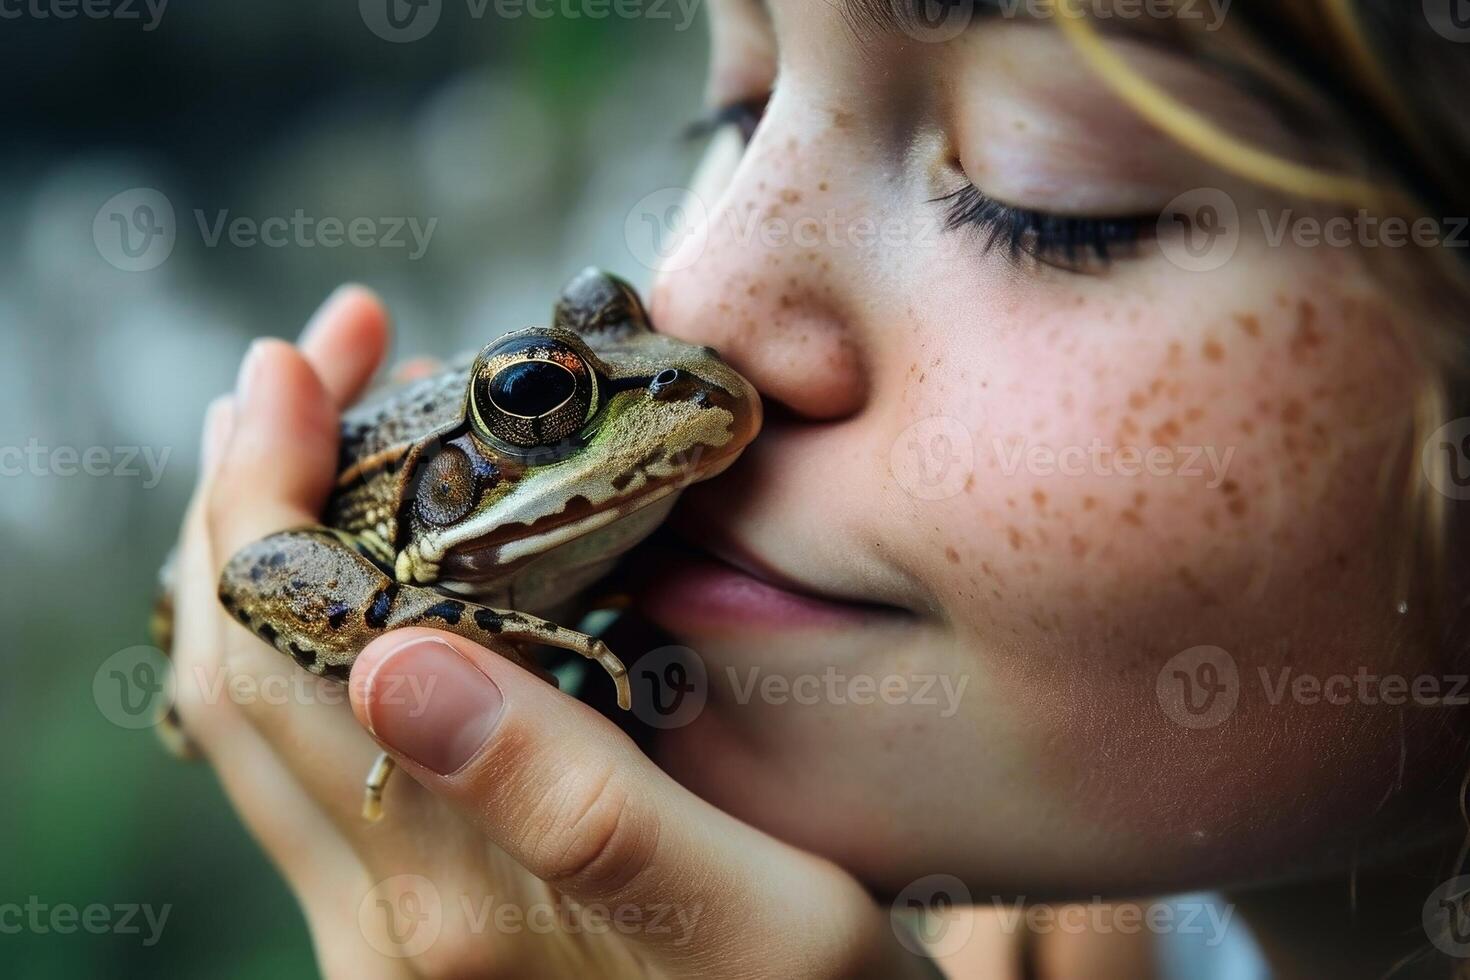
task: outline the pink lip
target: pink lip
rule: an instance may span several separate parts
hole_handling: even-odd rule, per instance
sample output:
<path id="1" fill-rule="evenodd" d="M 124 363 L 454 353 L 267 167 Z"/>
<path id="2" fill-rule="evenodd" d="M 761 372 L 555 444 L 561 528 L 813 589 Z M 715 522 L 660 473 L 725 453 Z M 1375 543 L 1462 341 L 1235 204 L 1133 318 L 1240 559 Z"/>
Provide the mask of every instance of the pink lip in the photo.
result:
<path id="1" fill-rule="evenodd" d="M 708 555 L 661 548 L 647 552 L 645 565 L 651 574 L 638 596 L 638 608 L 649 619 L 674 633 L 700 633 L 715 629 L 757 629 L 778 630 L 855 625 L 870 617 L 871 611 L 860 605 L 833 601 L 790 589 Z"/>

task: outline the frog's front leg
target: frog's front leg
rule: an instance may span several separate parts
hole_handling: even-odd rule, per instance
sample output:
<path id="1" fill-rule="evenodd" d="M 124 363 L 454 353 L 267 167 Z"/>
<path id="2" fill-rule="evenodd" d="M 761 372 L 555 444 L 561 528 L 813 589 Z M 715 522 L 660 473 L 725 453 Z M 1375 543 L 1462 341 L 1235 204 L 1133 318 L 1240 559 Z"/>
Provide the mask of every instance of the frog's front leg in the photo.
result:
<path id="1" fill-rule="evenodd" d="M 521 650 L 521 645 L 542 644 L 572 651 L 599 662 L 615 680 L 619 706 L 628 709 L 632 696 L 624 665 L 601 641 L 519 612 L 497 610 L 396 581 L 389 570 L 351 535 L 324 526 L 277 533 L 247 546 L 231 558 L 220 576 L 219 597 L 223 606 L 247 628 L 312 673 L 345 682 L 357 656 L 368 643 L 385 632 L 415 625 L 445 630 L 479 643 L 554 684 L 556 680 Z M 365 811 L 374 820 L 392 764 L 383 756 L 369 773 Z"/>

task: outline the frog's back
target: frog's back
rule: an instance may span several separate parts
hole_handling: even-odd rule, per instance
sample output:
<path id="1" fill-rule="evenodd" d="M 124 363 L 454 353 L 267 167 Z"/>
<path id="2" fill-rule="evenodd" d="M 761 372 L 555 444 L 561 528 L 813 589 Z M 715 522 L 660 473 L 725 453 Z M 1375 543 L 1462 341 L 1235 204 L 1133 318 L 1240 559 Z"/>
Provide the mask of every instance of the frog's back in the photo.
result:
<path id="1" fill-rule="evenodd" d="M 379 539 L 370 543 L 383 545 L 385 557 L 395 535 L 397 512 L 403 493 L 403 462 L 414 445 L 433 434 L 457 424 L 462 418 L 464 397 L 472 358 L 466 358 L 452 367 L 416 381 L 377 388 L 343 415 L 336 486 L 325 512 L 327 525 Z"/>

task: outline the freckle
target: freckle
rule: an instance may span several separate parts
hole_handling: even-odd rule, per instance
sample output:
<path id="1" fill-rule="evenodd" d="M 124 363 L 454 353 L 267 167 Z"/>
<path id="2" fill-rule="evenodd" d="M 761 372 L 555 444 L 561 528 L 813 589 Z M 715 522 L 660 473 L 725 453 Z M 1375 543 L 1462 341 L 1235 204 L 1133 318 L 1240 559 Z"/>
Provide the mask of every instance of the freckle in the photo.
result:
<path id="1" fill-rule="evenodd" d="M 974 487 L 974 474 L 968 474 L 964 486 L 964 490 L 967 494 L 972 491 Z"/>
<path id="2" fill-rule="evenodd" d="M 1133 498 L 1135 507 L 1141 510 L 1147 504 L 1147 494 L 1143 492 L 1137 492 Z"/>
<path id="3" fill-rule="evenodd" d="M 1044 509 L 1047 502 L 1047 497 L 1045 493 L 1039 489 L 1032 492 L 1032 498 L 1038 509 Z"/>
<path id="4" fill-rule="evenodd" d="M 1208 529 L 1215 530 L 1218 526 L 1218 516 L 1216 510 L 1211 509 L 1204 511 L 1203 518 L 1203 522 Z"/>
<path id="5" fill-rule="evenodd" d="M 961 559 L 957 551 L 952 547 L 946 547 L 945 552 L 946 557 L 949 562 L 957 565 Z"/>
<path id="6" fill-rule="evenodd" d="M 1141 410 L 1146 407 L 1148 399 L 1146 395 L 1140 391 L 1135 391 L 1130 394 L 1128 401 L 1129 407 L 1135 410 Z"/>
<path id="7" fill-rule="evenodd" d="M 1211 362 L 1218 363 L 1224 360 L 1225 353 L 1222 345 L 1217 341 L 1213 339 L 1207 339 L 1203 346 L 1203 354 L 1206 360 Z"/>
<path id="8" fill-rule="evenodd" d="M 1163 391 L 1166 385 L 1163 378 L 1157 378 L 1150 382 L 1149 391 L 1150 396 L 1156 397 L 1159 393 Z"/>
<path id="9" fill-rule="evenodd" d="M 1300 359 L 1304 357 L 1310 352 L 1321 346 L 1322 337 L 1315 327 L 1315 309 L 1310 302 L 1304 300 L 1299 304 L 1296 329 L 1290 342 L 1290 352 L 1293 358 Z"/>
<path id="10" fill-rule="evenodd" d="M 1233 495 L 1239 492 L 1239 485 L 1234 479 L 1226 479 L 1221 486 L 1221 490 L 1227 495 Z"/>
<path id="11" fill-rule="evenodd" d="M 818 186 L 820 191 L 825 192 L 829 190 L 829 184 L 825 181 L 821 181 Z"/>
<path id="12" fill-rule="evenodd" d="M 1012 497 L 1007 497 L 1006 502 L 1008 507 L 1013 508 L 1016 506 L 1016 500 Z"/>
<path id="13" fill-rule="evenodd" d="M 1135 527 L 1142 526 L 1142 520 L 1140 516 L 1132 510 L 1125 510 L 1120 513 L 1120 518 L 1123 522 Z"/>
<path id="14" fill-rule="evenodd" d="M 1010 525 L 1007 529 L 1008 542 L 1013 550 L 1020 550 L 1022 546 L 1022 536 L 1018 529 Z"/>
<path id="15" fill-rule="evenodd" d="M 722 301 L 717 304 L 718 311 L 729 313 L 732 309 L 731 304 L 727 302 Z"/>
<path id="16" fill-rule="evenodd" d="M 1119 432 L 1121 436 L 1128 437 L 1135 435 L 1140 431 L 1137 425 L 1131 417 L 1126 416 L 1121 420 Z"/>
<path id="17" fill-rule="evenodd" d="M 1085 557 L 1090 549 L 1090 544 L 1084 539 L 1075 535 L 1070 538 L 1070 549 L 1073 556 L 1079 558 Z"/>
<path id="18" fill-rule="evenodd" d="M 1243 433 L 1250 435 L 1254 434 L 1256 427 L 1254 421 L 1250 419 L 1245 419 L 1240 422 L 1240 427 Z"/>
<path id="19" fill-rule="evenodd" d="M 1243 517 L 1248 508 L 1247 503 L 1245 499 L 1236 497 L 1229 501 L 1227 508 L 1232 515 L 1236 517 Z"/>
<path id="20" fill-rule="evenodd" d="M 1196 422 L 1203 418 L 1204 412 L 1202 408 L 1198 407 L 1191 407 L 1185 411 L 1185 420 L 1188 422 Z"/>
<path id="21" fill-rule="evenodd" d="M 1085 511 L 1090 511 L 1094 509 L 1096 505 L 1096 501 L 1094 497 L 1090 496 L 1084 496 L 1082 500 L 1082 509 Z"/>
<path id="22" fill-rule="evenodd" d="M 833 111 L 833 124 L 836 129 L 846 129 L 850 127 L 854 119 L 853 114 L 842 110 Z"/>
<path id="23" fill-rule="evenodd" d="M 1182 359 L 1183 353 L 1182 345 L 1178 342 L 1171 342 L 1168 347 L 1167 362 L 1170 366 L 1176 366 L 1180 364 Z"/>
<path id="24" fill-rule="evenodd" d="M 1289 425 L 1294 425 L 1299 423 L 1302 419 L 1304 410 L 1302 404 L 1297 399 L 1292 399 L 1287 401 L 1282 411 L 1281 417 L 1283 422 Z"/>
<path id="25" fill-rule="evenodd" d="M 1259 318 L 1254 315 L 1236 315 L 1235 320 L 1240 329 L 1248 336 L 1254 338 L 1259 338 L 1261 333 Z"/>
<path id="26" fill-rule="evenodd" d="M 1150 431 L 1150 437 L 1156 445 L 1164 445 L 1178 438 L 1182 431 L 1177 421 L 1171 418 Z"/>
<path id="27" fill-rule="evenodd" d="M 781 199 L 784 203 L 792 205 L 799 204 L 802 199 L 800 192 L 794 189 L 789 188 L 781 192 Z"/>

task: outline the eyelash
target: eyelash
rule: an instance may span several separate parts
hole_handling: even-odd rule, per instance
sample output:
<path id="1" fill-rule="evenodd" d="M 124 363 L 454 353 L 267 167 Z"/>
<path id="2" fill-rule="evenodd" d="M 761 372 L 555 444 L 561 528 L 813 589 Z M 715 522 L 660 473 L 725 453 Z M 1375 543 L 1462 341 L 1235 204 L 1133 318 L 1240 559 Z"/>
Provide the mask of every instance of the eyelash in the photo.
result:
<path id="1" fill-rule="evenodd" d="M 1138 244 L 1155 233 L 1158 216 L 1132 216 L 1096 218 L 1059 215 L 1007 205 L 986 196 L 979 188 L 971 184 L 930 202 L 947 205 L 945 228 L 950 231 L 973 229 L 984 235 L 983 250 L 988 253 L 999 246 L 1013 263 L 1024 255 L 1039 263 L 1081 272 L 1091 265 L 1107 266 L 1117 257 L 1136 252 Z M 685 138 L 693 142 L 706 139 L 727 126 L 736 126 L 745 144 L 749 144 L 763 116 L 770 96 L 761 96 L 718 107 L 686 128 Z"/>
<path id="2" fill-rule="evenodd" d="M 1043 264 L 1079 271 L 1091 264 L 1106 266 L 1115 258 L 1134 253 L 1139 243 L 1155 233 L 1158 216 L 1132 216 L 1097 218 L 1058 215 L 1006 205 L 987 196 L 972 183 L 953 193 L 936 199 L 930 203 L 947 203 L 946 226 L 947 230 L 974 229 L 984 235 L 983 248 L 986 252 L 999 248 L 1014 262 L 1024 255 Z"/>
<path id="3" fill-rule="evenodd" d="M 728 126 L 736 126 L 743 142 L 748 145 L 751 141 L 765 111 L 770 96 L 764 95 L 739 101 L 715 109 L 686 127 L 684 135 L 685 139 L 692 142 L 706 139 Z"/>

